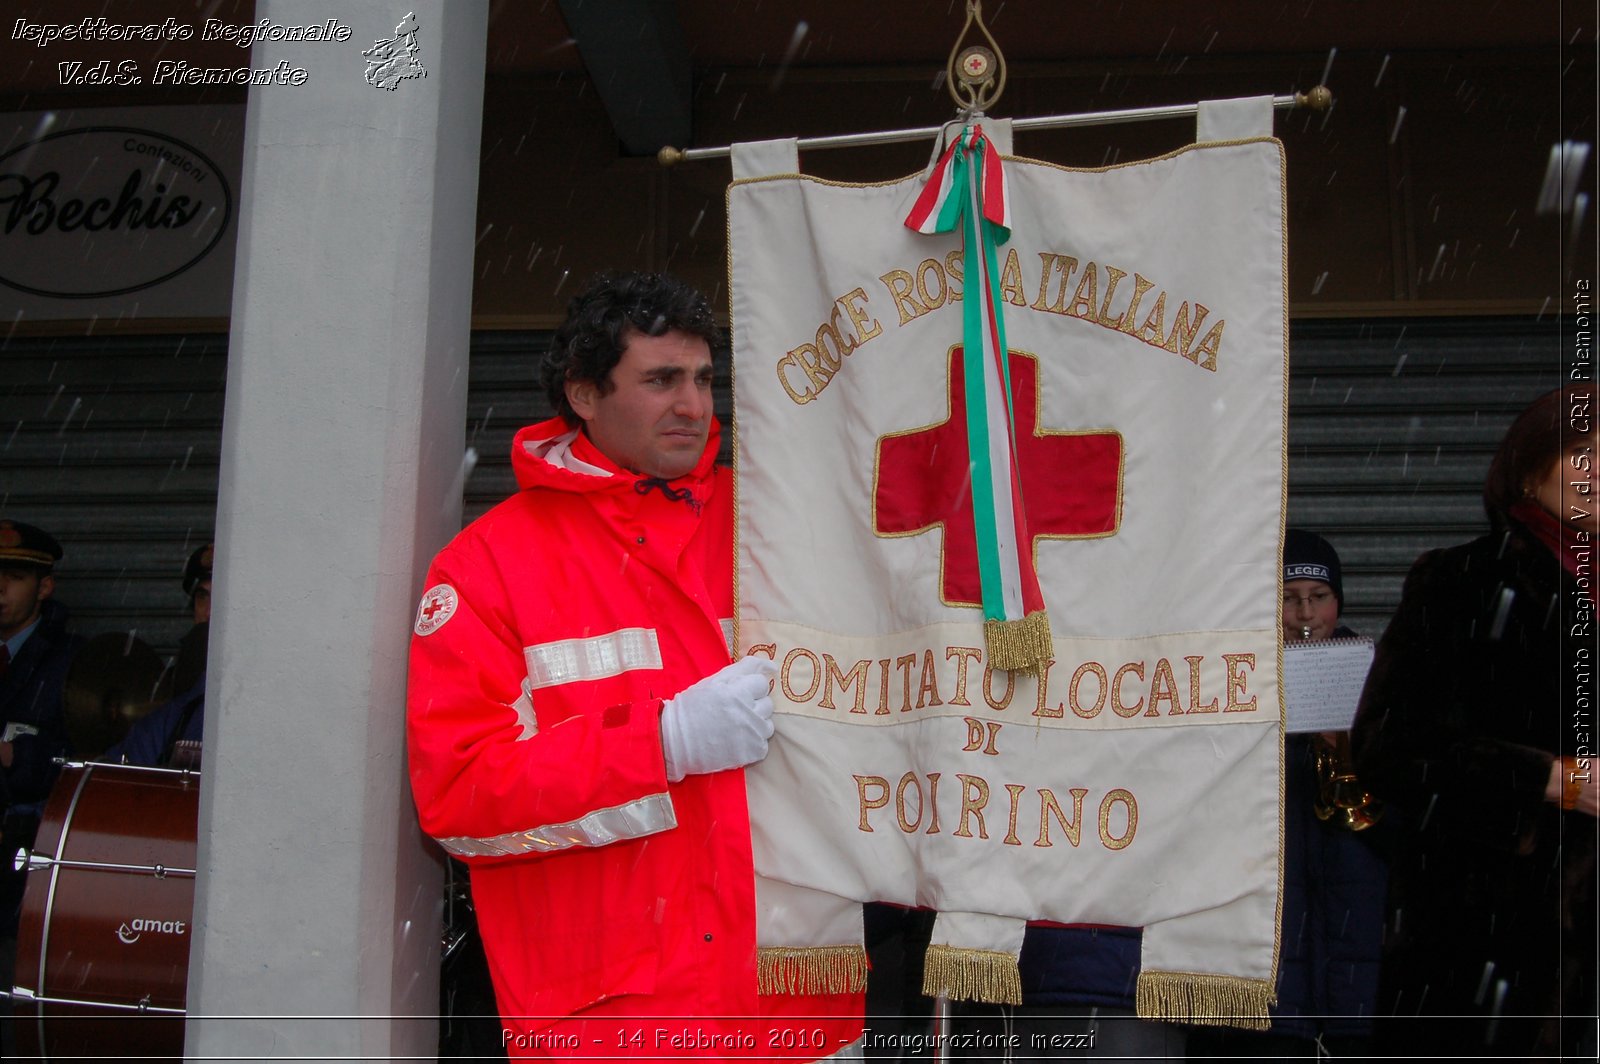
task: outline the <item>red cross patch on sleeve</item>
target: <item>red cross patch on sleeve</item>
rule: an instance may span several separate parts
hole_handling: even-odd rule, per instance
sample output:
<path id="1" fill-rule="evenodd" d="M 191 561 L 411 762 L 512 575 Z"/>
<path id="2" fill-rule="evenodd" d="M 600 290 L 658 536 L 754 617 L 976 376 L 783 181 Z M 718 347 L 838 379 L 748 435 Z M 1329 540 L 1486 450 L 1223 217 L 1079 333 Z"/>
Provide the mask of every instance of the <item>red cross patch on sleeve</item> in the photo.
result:
<path id="1" fill-rule="evenodd" d="M 426 636 L 442 627 L 453 615 L 458 605 L 458 595 L 451 585 L 441 583 L 427 590 L 422 597 L 414 627 L 415 633 L 419 636 Z"/>

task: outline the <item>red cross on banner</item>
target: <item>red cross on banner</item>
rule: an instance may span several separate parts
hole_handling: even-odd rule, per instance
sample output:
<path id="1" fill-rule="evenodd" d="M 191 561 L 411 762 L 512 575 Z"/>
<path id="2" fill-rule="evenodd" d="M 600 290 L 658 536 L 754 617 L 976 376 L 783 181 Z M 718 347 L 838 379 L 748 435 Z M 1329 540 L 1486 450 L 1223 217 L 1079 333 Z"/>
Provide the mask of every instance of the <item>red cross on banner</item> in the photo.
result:
<path id="1" fill-rule="evenodd" d="M 950 414 L 941 423 L 885 435 L 878 440 L 873 499 L 874 534 L 886 537 L 919 535 L 941 525 L 945 531 L 941 560 L 941 599 L 946 605 L 979 607 L 982 599 L 970 480 L 961 345 L 951 348 L 947 377 Z M 1123 452 L 1121 434 L 1110 430 L 1058 431 L 1041 429 L 1037 357 L 1008 352 L 1020 479 L 1030 547 L 1036 548 L 1039 538 L 1088 538 L 1113 535 L 1120 526 Z"/>

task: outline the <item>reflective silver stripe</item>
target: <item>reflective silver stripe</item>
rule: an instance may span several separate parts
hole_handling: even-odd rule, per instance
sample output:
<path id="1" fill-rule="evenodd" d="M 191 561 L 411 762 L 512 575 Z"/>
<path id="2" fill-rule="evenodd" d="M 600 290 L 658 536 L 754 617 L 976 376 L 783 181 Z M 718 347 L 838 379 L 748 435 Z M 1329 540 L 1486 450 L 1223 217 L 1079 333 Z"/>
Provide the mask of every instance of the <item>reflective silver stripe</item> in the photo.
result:
<path id="1" fill-rule="evenodd" d="M 439 844 L 453 855 L 468 857 L 486 857 L 557 851 L 574 847 L 596 847 L 619 841 L 643 837 L 674 828 L 677 823 L 670 796 L 664 793 L 647 796 L 624 805 L 596 811 L 570 823 L 544 826 L 484 839 L 461 837 L 438 839 Z"/>
<path id="2" fill-rule="evenodd" d="M 719 621 L 730 656 L 734 651 L 735 626 L 733 618 L 724 618 Z"/>
<path id="3" fill-rule="evenodd" d="M 536 735 L 538 731 L 537 717 L 531 699 L 531 681 L 524 679 L 519 698 L 510 706 L 516 713 L 521 730 L 517 741 L 523 741 Z"/>
<path id="4" fill-rule="evenodd" d="M 647 628 L 629 628 L 589 638 L 577 638 L 525 647 L 523 651 L 528 673 L 529 690 L 572 682 L 597 680 L 637 669 L 661 669 L 662 663 L 656 630 Z"/>

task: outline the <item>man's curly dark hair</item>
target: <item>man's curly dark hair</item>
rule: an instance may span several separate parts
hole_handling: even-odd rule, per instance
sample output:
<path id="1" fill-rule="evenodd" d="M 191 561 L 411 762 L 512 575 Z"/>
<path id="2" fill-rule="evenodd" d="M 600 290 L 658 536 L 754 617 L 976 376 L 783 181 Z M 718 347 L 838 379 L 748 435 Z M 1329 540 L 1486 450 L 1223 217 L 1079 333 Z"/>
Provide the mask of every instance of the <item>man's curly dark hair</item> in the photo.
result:
<path id="1" fill-rule="evenodd" d="M 716 359 L 725 346 L 722 330 L 716 325 L 707 299 L 693 287 L 662 273 L 601 274 L 568 303 L 566 320 L 557 328 L 540 367 L 541 380 L 553 407 L 569 426 L 578 427 L 579 419 L 566 398 L 565 384 L 570 380 L 595 382 L 603 396 L 615 387 L 610 377 L 632 333 L 659 336 L 674 330 L 705 340 Z"/>

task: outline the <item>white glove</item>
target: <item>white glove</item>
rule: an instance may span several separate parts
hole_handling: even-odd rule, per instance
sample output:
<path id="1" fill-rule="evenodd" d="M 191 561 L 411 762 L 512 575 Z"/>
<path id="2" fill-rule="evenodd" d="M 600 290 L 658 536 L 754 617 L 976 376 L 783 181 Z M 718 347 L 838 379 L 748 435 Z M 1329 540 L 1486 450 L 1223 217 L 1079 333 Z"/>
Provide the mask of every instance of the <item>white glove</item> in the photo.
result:
<path id="1" fill-rule="evenodd" d="M 771 679 L 778 672 L 775 660 L 749 655 L 696 682 L 663 704 L 660 728 L 667 780 L 678 783 L 687 775 L 716 772 L 757 762 L 766 756 L 769 738 L 774 734 L 773 703 L 768 691 Z"/>

